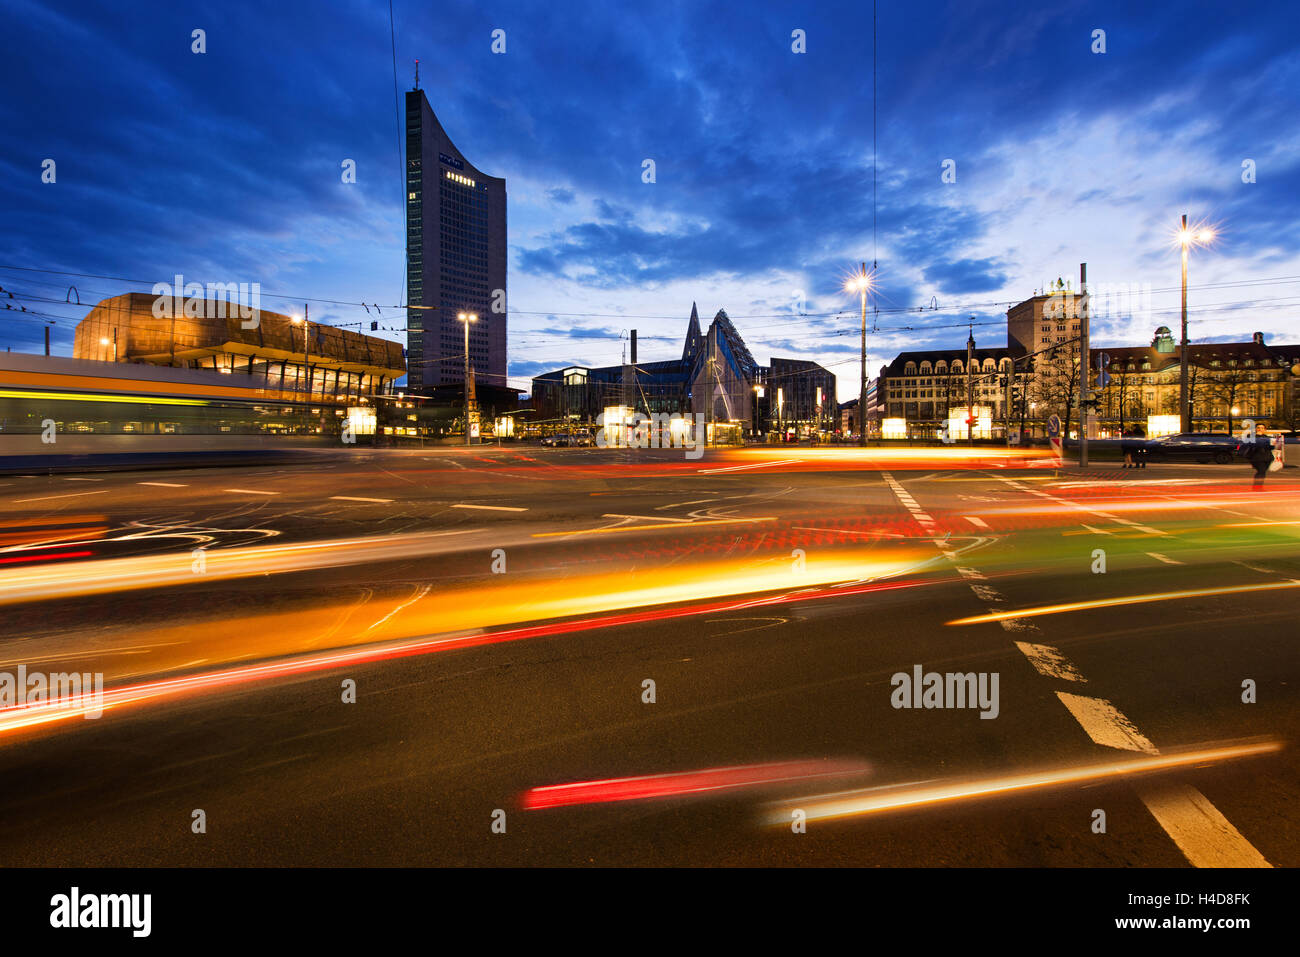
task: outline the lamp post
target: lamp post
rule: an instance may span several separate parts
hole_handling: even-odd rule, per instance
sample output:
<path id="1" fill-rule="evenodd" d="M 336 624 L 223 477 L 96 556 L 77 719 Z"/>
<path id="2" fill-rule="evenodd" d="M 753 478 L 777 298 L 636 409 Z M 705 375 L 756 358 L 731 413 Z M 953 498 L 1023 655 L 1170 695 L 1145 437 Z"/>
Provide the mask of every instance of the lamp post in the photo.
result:
<path id="1" fill-rule="evenodd" d="M 114 327 L 111 343 L 113 350 L 113 362 L 116 363 L 118 359 L 117 329 Z M 110 340 L 106 337 L 100 339 L 101 345 L 106 347 L 110 345 Z"/>
<path id="2" fill-rule="evenodd" d="M 1214 229 L 1203 225 L 1189 229 L 1187 222 L 1187 214 L 1182 214 L 1181 227 L 1177 232 L 1176 240 L 1181 248 L 1181 334 L 1180 357 L 1180 385 L 1179 398 L 1180 432 L 1192 432 L 1189 386 L 1189 360 L 1190 354 L 1188 334 L 1187 282 L 1189 251 L 1193 246 L 1208 246 L 1215 237 Z"/>
<path id="3" fill-rule="evenodd" d="M 866 311 L 867 293 L 872 284 L 872 277 L 867 274 L 864 261 L 859 273 L 851 277 L 845 284 L 846 291 L 859 293 L 861 306 L 861 352 L 860 385 L 858 414 L 860 435 L 858 444 L 863 447 L 867 445 L 866 422 L 867 371 L 866 366 Z"/>
<path id="4" fill-rule="evenodd" d="M 310 364 L 309 353 L 309 338 L 308 334 L 309 326 L 309 320 L 305 318 L 308 313 L 309 306 L 305 303 L 304 308 L 304 317 L 300 317 L 296 315 L 291 317 L 292 323 L 296 325 L 301 324 L 304 330 L 304 371 L 307 378 L 306 387 L 309 403 L 312 396 Z"/>
<path id="5" fill-rule="evenodd" d="M 477 321 L 477 314 L 461 312 L 456 318 L 464 324 L 464 341 L 465 345 L 464 360 L 464 376 L 463 383 L 464 395 L 465 441 L 467 446 L 471 445 L 470 412 L 471 405 L 470 392 L 469 328 L 471 323 Z"/>

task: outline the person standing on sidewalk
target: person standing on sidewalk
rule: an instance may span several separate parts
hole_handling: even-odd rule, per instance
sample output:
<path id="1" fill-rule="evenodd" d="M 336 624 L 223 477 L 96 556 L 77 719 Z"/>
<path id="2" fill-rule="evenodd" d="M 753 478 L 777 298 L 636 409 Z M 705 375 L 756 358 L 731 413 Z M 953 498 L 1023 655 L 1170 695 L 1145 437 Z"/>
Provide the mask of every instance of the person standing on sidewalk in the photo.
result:
<path id="1" fill-rule="evenodd" d="M 1132 439 L 1130 444 L 1131 452 L 1126 458 L 1131 457 L 1134 463 L 1131 467 L 1145 469 L 1147 457 L 1146 432 L 1138 423 L 1133 428 L 1131 432 Z"/>

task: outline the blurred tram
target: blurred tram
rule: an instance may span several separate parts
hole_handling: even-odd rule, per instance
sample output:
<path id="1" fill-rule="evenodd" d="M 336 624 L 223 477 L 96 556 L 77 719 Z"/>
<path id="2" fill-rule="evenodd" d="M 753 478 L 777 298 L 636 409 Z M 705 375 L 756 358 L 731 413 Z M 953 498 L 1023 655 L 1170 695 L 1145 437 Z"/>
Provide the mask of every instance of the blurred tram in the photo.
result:
<path id="1" fill-rule="evenodd" d="M 368 417 L 371 429 L 356 429 L 359 398 L 335 398 L 239 385 L 239 377 L 208 371 L 6 354 L 0 357 L 0 470 L 8 472 L 54 468 L 191 463 L 206 464 L 255 456 L 267 457 L 315 447 L 340 447 L 347 422 L 353 435 L 373 430 L 373 411 Z"/>

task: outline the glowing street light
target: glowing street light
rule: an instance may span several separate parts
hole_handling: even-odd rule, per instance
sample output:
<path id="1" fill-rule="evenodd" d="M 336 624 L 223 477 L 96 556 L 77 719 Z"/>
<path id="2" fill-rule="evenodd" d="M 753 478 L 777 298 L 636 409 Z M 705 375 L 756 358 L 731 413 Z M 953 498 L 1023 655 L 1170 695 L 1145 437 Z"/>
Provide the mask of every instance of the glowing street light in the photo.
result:
<path id="1" fill-rule="evenodd" d="M 470 413 L 471 404 L 470 393 L 469 329 L 471 323 L 477 321 L 477 315 L 472 313 L 459 312 L 456 318 L 464 324 L 465 337 L 464 370 L 463 388 L 464 392 L 465 440 L 467 446 L 471 444 Z"/>
<path id="2" fill-rule="evenodd" d="M 1182 214 L 1181 227 L 1175 234 L 1175 241 L 1181 250 L 1181 320 L 1180 379 L 1179 411 L 1181 432 L 1188 432 L 1192 430 L 1189 384 L 1189 353 L 1187 297 L 1187 281 L 1189 250 L 1194 247 L 1207 247 L 1216 237 L 1215 229 L 1203 223 L 1189 229 L 1186 214 Z"/>
<path id="3" fill-rule="evenodd" d="M 305 316 L 309 307 L 306 303 L 304 307 L 305 312 L 302 317 L 295 313 L 291 317 L 292 325 L 303 325 L 304 355 L 304 369 L 307 379 L 307 394 L 310 401 L 312 390 L 311 375 L 309 355 L 309 340 L 308 335 L 309 323 Z"/>
<path id="4" fill-rule="evenodd" d="M 845 291 L 851 293 L 856 292 L 860 295 L 861 309 L 861 354 L 860 389 L 858 415 L 860 436 L 859 445 L 864 448 L 867 444 L 866 415 L 867 375 L 866 360 L 866 311 L 867 293 L 873 287 L 874 271 L 869 275 L 863 261 L 860 271 L 845 282 Z"/>

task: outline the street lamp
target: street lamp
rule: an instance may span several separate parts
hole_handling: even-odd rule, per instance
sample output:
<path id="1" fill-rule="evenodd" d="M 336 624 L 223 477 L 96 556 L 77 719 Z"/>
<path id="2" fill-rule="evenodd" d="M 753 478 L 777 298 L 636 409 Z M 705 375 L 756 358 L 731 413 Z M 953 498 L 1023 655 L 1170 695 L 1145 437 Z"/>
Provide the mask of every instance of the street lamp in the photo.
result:
<path id="1" fill-rule="evenodd" d="M 307 389 L 308 399 L 310 402 L 312 390 L 309 354 L 309 341 L 308 334 L 309 322 L 305 317 L 294 314 L 291 318 L 292 324 L 297 325 L 302 324 L 304 335 L 304 369 L 307 379 Z M 306 303 L 304 307 L 306 316 L 309 307 Z"/>
<path id="2" fill-rule="evenodd" d="M 1188 432 L 1192 430 L 1189 388 L 1189 356 L 1187 294 L 1187 281 L 1189 250 L 1195 246 L 1207 247 L 1215 238 L 1215 231 L 1204 223 L 1188 228 L 1187 215 L 1182 214 L 1181 227 L 1176 233 L 1175 240 L 1181 248 L 1181 334 L 1179 411 L 1181 432 Z"/>
<path id="3" fill-rule="evenodd" d="M 114 327 L 111 342 L 113 350 L 113 362 L 118 362 L 118 346 L 117 329 Z M 110 340 L 106 337 L 100 339 L 101 345 L 105 347 L 110 346 Z"/>
<path id="4" fill-rule="evenodd" d="M 866 430 L 866 406 L 867 384 L 866 353 L 866 310 L 867 294 L 873 283 L 874 273 L 869 275 L 863 262 L 859 273 L 850 277 L 845 283 L 845 292 L 858 292 L 860 296 L 861 310 L 861 358 L 859 408 L 858 413 L 860 438 L 859 445 L 865 448 L 867 439 Z"/>
<path id="5" fill-rule="evenodd" d="M 470 429 L 470 371 L 469 348 L 469 333 L 470 323 L 477 321 L 477 314 L 460 312 L 456 318 L 464 324 L 465 337 L 464 370 L 463 388 L 464 392 L 465 440 L 467 446 L 471 444 Z"/>

